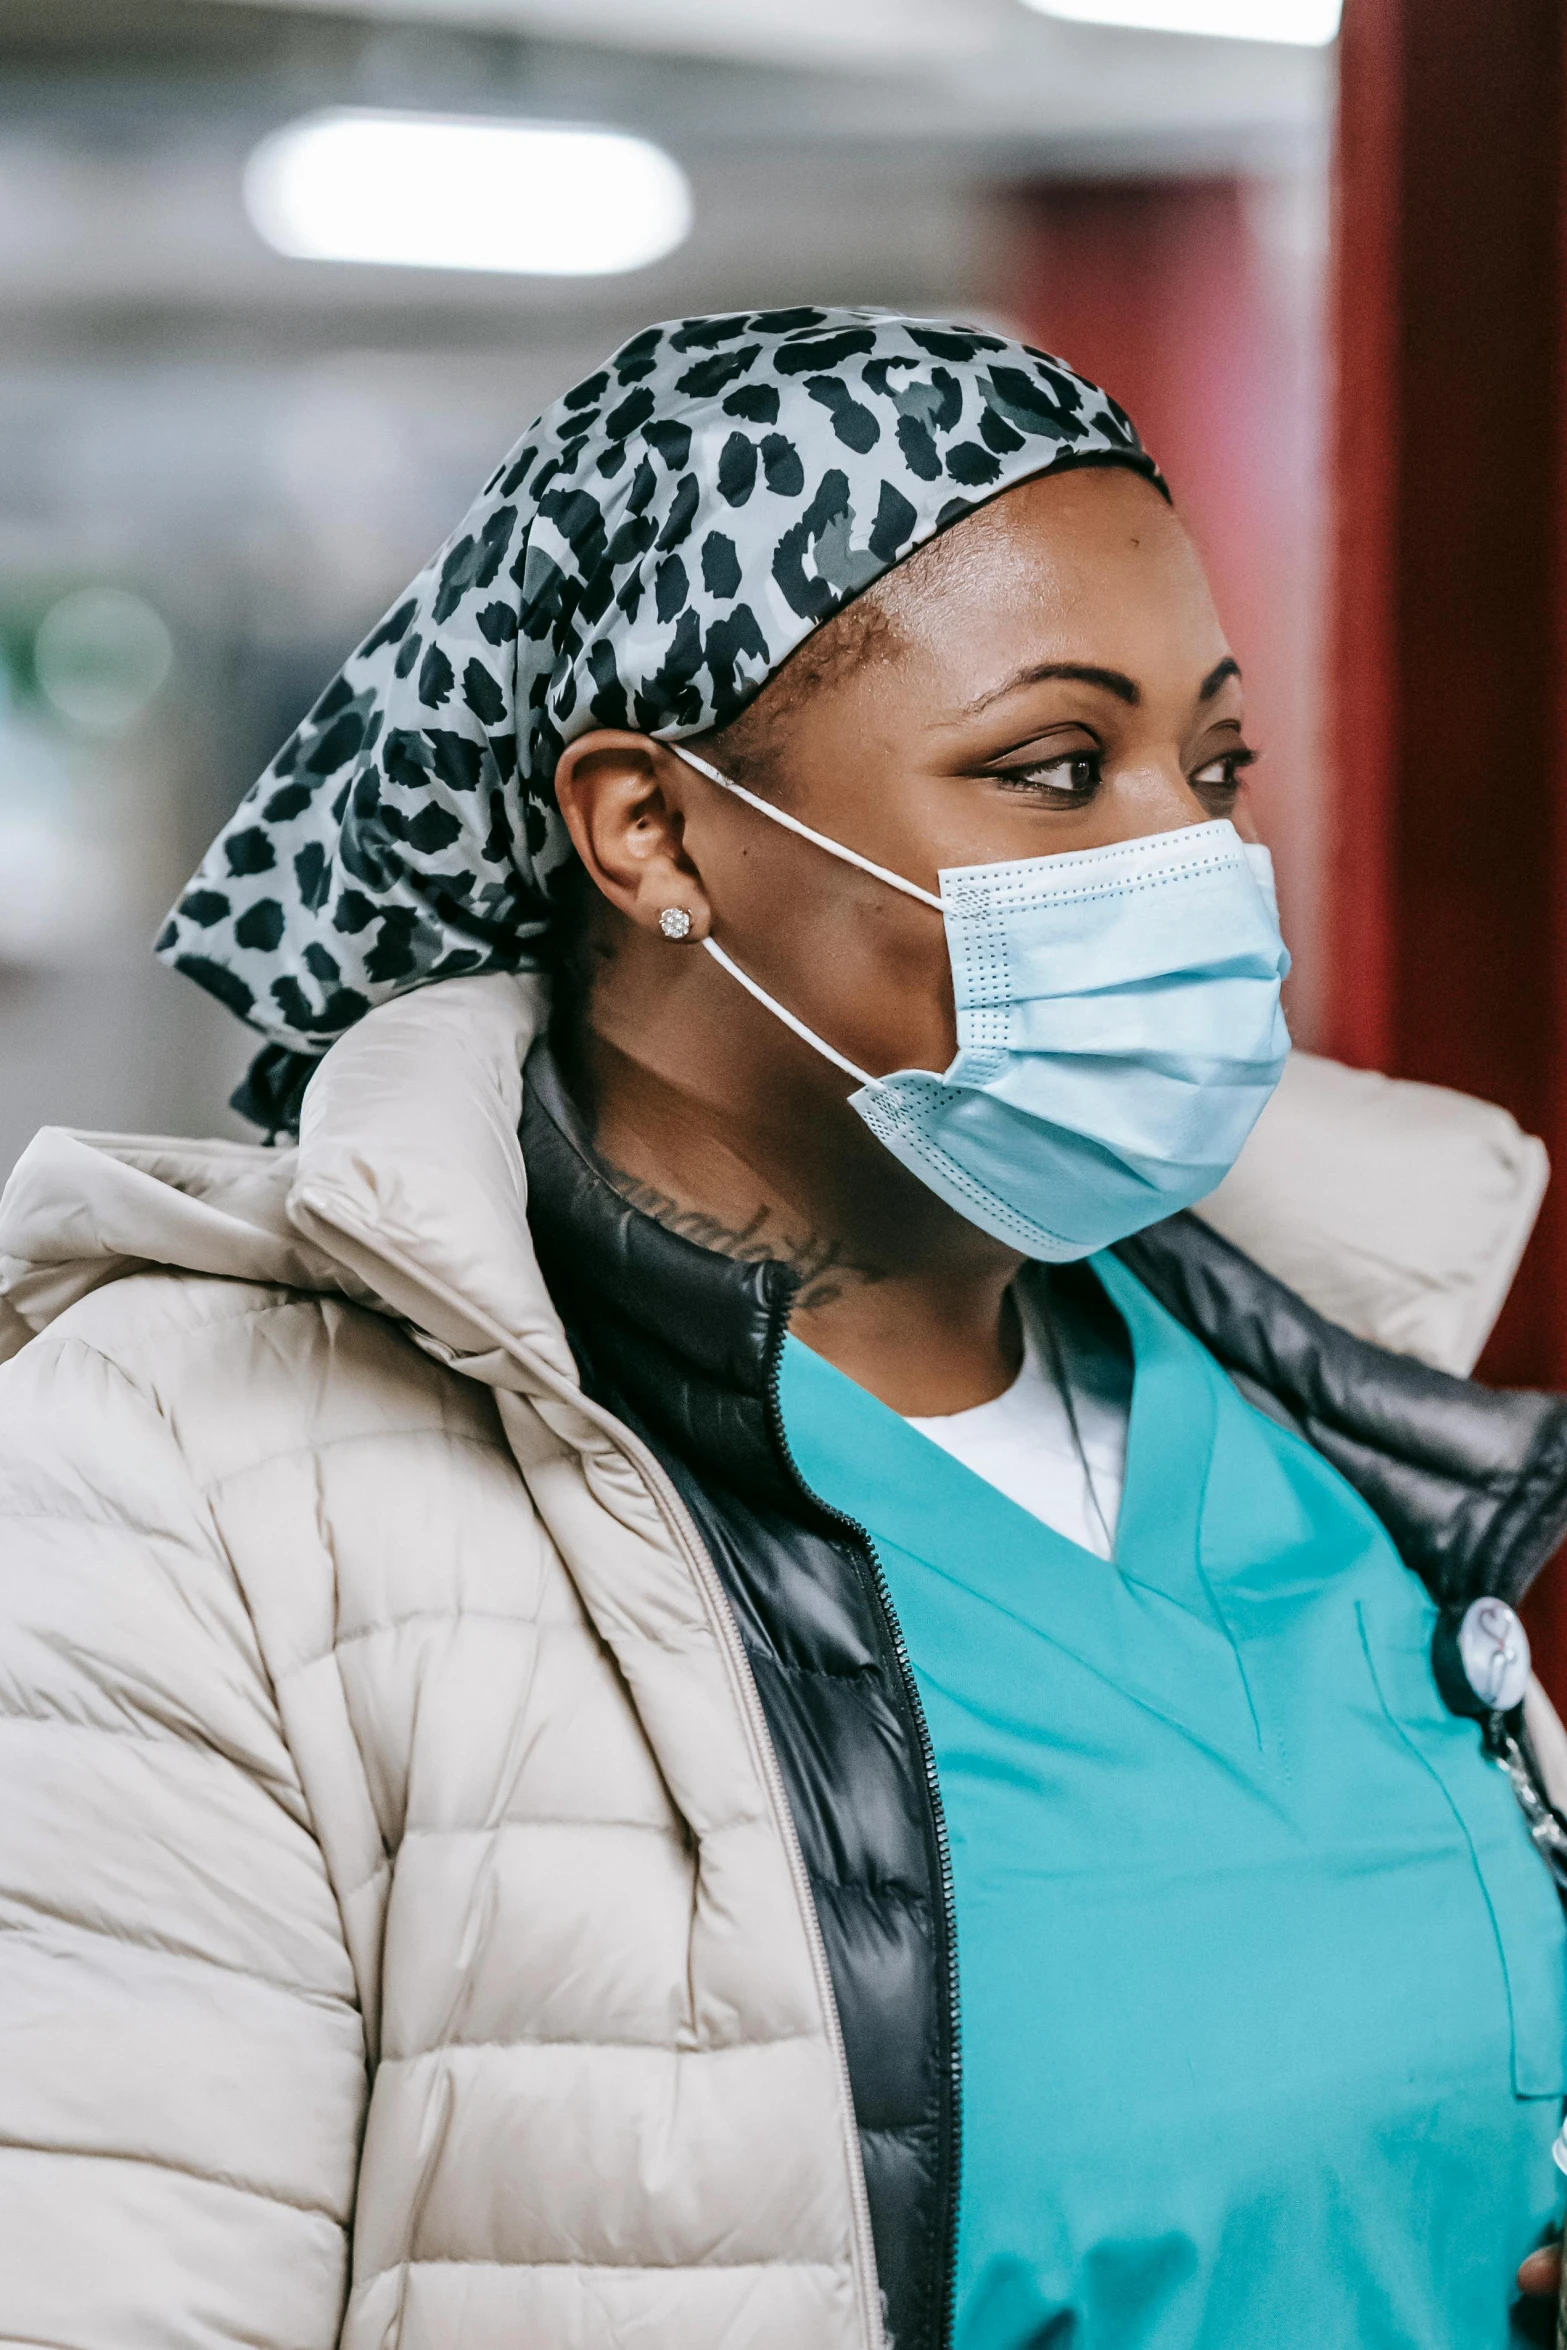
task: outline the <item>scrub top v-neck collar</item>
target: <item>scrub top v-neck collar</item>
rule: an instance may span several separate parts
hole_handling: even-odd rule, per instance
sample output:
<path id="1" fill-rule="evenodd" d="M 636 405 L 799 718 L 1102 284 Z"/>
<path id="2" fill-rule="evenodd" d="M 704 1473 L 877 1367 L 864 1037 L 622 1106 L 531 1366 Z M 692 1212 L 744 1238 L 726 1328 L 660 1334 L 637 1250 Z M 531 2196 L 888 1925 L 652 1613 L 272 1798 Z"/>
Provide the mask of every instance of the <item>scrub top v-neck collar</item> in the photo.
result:
<path id="1" fill-rule="evenodd" d="M 1111 1256 L 1102 1254 L 1091 1266 L 1125 1323 L 1133 1367 L 1125 1478 L 1112 1556 L 1106 1561 L 1022 1508 L 791 1337 L 785 1349 L 782 1388 L 785 1427 L 808 1428 L 812 1461 L 839 1489 L 852 1484 L 855 1511 L 874 1541 L 907 1552 L 940 1576 L 954 1573 L 952 1553 L 936 1536 L 950 1523 L 957 1491 L 967 1532 L 960 1572 L 974 1597 L 1085 1658 L 1109 1641 L 1121 1672 L 1154 1709 L 1205 1742 L 1227 1730 L 1254 1753 L 1260 1736 L 1240 1651 L 1202 1561 L 1202 1515 L 1217 1409 L 1218 1367 Z M 1192 1651 L 1178 1690 L 1136 1660 L 1158 1656 L 1157 1620 L 1171 1609 L 1191 1621 L 1181 1643 Z M 1115 1616 L 1125 1619 L 1124 1639 L 1112 1629 Z"/>

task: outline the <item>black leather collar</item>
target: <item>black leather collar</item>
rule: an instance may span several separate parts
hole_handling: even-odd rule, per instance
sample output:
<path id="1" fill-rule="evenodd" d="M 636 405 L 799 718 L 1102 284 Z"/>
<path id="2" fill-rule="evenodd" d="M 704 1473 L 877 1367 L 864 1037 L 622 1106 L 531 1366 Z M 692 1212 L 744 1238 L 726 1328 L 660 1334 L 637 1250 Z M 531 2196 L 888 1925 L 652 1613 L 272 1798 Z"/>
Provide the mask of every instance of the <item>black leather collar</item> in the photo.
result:
<path id="1" fill-rule="evenodd" d="M 797 1284 L 790 1269 L 778 1261 L 736 1262 L 671 1231 L 621 1198 L 603 1169 L 547 1041 L 539 1040 L 527 1059 L 521 1137 L 528 1178 L 530 1223 L 545 1280 L 568 1328 L 589 1391 L 610 1367 L 601 1359 L 611 1329 L 616 1385 L 640 1424 L 701 1471 L 755 1498 L 802 1500 L 780 1452 L 770 1410 L 770 1376 Z"/>

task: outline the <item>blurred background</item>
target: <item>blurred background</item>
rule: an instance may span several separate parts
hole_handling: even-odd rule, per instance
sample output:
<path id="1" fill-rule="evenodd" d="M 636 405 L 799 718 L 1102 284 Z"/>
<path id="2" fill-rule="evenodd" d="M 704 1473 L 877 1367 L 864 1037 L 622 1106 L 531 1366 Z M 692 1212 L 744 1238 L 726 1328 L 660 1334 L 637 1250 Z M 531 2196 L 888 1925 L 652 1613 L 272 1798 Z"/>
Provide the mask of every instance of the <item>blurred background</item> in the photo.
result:
<path id="1" fill-rule="evenodd" d="M 1076 21 L 1010 0 L 366 0 L 330 6 L 198 0 L 7 0 L 0 12 L 0 1173 L 39 1125 L 246 1133 L 224 1104 L 255 1040 L 197 989 L 151 963 L 147 941 L 205 842 L 348 650 L 457 520 L 496 460 L 542 406 L 652 317 L 800 300 L 882 304 L 1001 323 L 1105 378 L 1137 415 L 1206 543 L 1268 756 L 1267 804 L 1298 961 L 1296 1027 L 1320 1027 L 1324 298 L 1334 61 L 1320 0 L 1154 0 L 1132 16 L 1304 20 L 1309 39 L 1253 40 Z M 618 150 L 633 176 L 606 244 L 496 253 L 448 221 L 448 248 L 414 263 L 318 257 L 357 232 L 331 216 L 335 169 L 384 225 L 398 188 L 364 189 L 376 156 L 287 145 L 340 110 L 365 117 L 608 129 L 652 145 Z"/>
<path id="2" fill-rule="evenodd" d="M 39 1124 L 242 1133 L 224 1103 L 254 1041 L 215 1003 L 152 963 L 147 942 L 206 841 L 349 649 L 443 537 L 537 410 L 650 318 L 803 301 L 883 304 L 1001 324 L 1104 380 L 1137 416 L 1205 550 L 1264 754 L 1258 808 L 1280 872 L 1296 1038 L 1344 1058 L 1498 1099 L 1567 1159 L 1567 727 L 1563 721 L 1567 18 L 1557 0 L 1343 0 L 1246 0 L 5 0 L 0 10 L 0 1174 Z M 1484 1370 L 1500 1380 L 1567 1383 L 1567 1220 L 1553 1196 Z M 538 199 L 486 201 L 493 174 L 533 175 Z M 435 140 L 449 203 L 421 192 Z"/>

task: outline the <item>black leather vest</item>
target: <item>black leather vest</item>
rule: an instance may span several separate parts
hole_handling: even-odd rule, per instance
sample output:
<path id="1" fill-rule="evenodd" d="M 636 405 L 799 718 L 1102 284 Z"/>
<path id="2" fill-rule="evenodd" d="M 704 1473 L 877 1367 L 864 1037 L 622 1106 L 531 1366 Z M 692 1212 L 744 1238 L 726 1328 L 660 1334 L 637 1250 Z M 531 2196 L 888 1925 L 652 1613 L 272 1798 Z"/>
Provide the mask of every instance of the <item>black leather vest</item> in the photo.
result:
<path id="1" fill-rule="evenodd" d="M 777 1367 L 796 1283 L 781 1262 L 735 1263 L 670 1232 L 622 1200 L 602 1171 L 547 1045 L 529 1056 L 522 1134 L 533 1238 L 587 1391 L 633 1429 L 660 1458 L 705 1540 L 728 1596 L 765 1709 L 820 1920 L 847 2056 L 890 2342 L 899 2350 L 948 2350 L 958 2188 L 959 2056 L 950 1881 L 939 1794 L 922 1713 L 874 1551 L 863 1529 L 817 1502 L 793 1470 L 777 1405 Z M 1128 1241 L 1118 1253 L 1158 1300 L 1202 1340 L 1253 1403 L 1301 1431 L 1363 1495 L 1439 1602 L 1455 1610 L 1485 1591 L 1516 1601 L 1567 1532 L 1567 1398 L 1490 1392 L 1350 1337 L 1190 1215 Z"/>

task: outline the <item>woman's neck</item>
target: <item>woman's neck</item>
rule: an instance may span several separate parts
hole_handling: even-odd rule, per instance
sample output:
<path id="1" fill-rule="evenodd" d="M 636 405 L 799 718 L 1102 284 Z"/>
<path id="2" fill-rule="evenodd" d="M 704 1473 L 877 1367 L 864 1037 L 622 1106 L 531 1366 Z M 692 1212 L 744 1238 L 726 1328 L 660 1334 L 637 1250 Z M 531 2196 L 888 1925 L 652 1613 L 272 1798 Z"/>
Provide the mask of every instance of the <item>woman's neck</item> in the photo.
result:
<path id="1" fill-rule="evenodd" d="M 1022 1339 L 1008 1293 L 1021 1259 L 947 1208 L 881 1147 L 844 1100 L 819 1085 L 815 1068 L 789 1055 L 728 1059 L 721 1070 L 703 1069 L 699 1055 L 681 1056 L 686 1065 L 657 1067 L 590 1027 L 570 1059 L 601 1161 L 627 1202 L 687 1239 L 740 1261 L 778 1260 L 798 1277 L 791 1327 L 803 1341 L 900 1414 L 939 1415 L 966 1409 L 1002 1393 L 1018 1370 Z"/>

